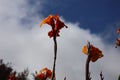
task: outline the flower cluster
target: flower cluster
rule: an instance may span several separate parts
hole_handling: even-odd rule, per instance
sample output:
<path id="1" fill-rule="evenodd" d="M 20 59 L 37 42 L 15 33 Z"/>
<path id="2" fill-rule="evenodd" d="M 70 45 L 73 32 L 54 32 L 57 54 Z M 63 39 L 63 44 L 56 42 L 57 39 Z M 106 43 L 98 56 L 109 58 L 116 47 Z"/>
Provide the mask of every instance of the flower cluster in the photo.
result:
<path id="1" fill-rule="evenodd" d="M 16 73 L 17 72 L 14 72 L 9 75 L 9 80 L 17 80 Z"/>
<path id="2" fill-rule="evenodd" d="M 120 38 L 116 39 L 116 46 L 115 46 L 117 49 L 117 46 L 120 46 Z"/>
<path id="3" fill-rule="evenodd" d="M 119 34 L 120 34 L 120 28 L 119 28 L 116 33 Z"/>
<path id="4" fill-rule="evenodd" d="M 88 46 L 86 45 L 82 48 L 82 52 L 87 55 L 90 54 L 91 55 L 90 60 L 93 62 L 97 61 L 99 58 L 103 57 L 102 51 L 92 45 L 90 47 L 90 53 L 88 53 Z"/>
<path id="5" fill-rule="evenodd" d="M 9 78 L 8 80 L 27 80 L 27 77 L 29 73 L 28 69 L 25 69 L 23 72 L 17 73 L 15 71 L 10 73 Z"/>
<path id="6" fill-rule="evenodd" d="M 117 38 L 116 40 L 115 47 L 118 48 L 116 47 L 120 46 L 120 38 Z M 116 33 L 119 34 L 120 34 L 120 28 L 119 28 Z"/>
<path id="7" fill-rule="evenodd" d="M 48 32 L 48 35 L 50 38 L 56 36 L 61 36 L 59 35 L 60 29 L 62 29 L 65 25 L 66 29 L 68 27 L 60 20 L 58 15 L 50 15 L 42 21 L 40 25 L 41 28 L 43 24 L 47 24 L 51 26 L 52 28 L 52 30 Z"/>
<path id="8" fill-rule="evenodd" d="M 52 75 L 52 71 L 51 70 L 47 68 L 42 68 L 44 69 L 40 70 L 40 72 L 35 74 L 34 78 L 35 76 L 35 80 L 44 80 L 51 79 Z"/>
<path id="9" fill-rule="evenodd" d="M 29 73 L 28 69 L 26 69 L 22 72 L 18 73 L 15 72 L 17 71 L 12 72 L 13 70 L 11 66 L 10 68 L 10 63 L 5 64 L 2 59 L 1 61 L 0 59 L 0 80 L 27 80 L 27 77 Z"/>

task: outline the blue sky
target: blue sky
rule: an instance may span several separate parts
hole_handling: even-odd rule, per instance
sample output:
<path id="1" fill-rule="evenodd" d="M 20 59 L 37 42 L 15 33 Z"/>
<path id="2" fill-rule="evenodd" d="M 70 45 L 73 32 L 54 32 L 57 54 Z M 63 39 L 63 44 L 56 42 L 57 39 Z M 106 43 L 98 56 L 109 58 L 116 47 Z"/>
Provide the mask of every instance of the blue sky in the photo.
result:
<path id="1" fill-rule="evenodd" d="M 102 70 L 105 77 L 105 80 L 116 80 L 120 73 L 120 67 L 119 69 L 120 63 L 120 53 L 119 55 L 120 50 L 118 46 L 117 50 L 114 45 L 115 39 L 117 36 L 115 33 L 120 24 L 119 7 L 119 5 L 120 1 L 116 0 L 95 1 L 91 1 L 71 0 L 68 1 L 64 0 L 12 0 L 12 2 L 9 0 L 0 0 L 0 59 L 4 59 L 5 62 L 12 62 L 13 64 L 13 68 L 18 71 L 22 71 L 24 68 L 28 67 L 30 71 L 30 74 L 36 71 L 39 71 L 41 68 L 46 67 L 52 69 L 53 59 L 53 41 L 47 35 L 50 28 L 48 25 L 43 25 L 42 29 L 39 26 L 40 22 L 46 17 L 50 14 L 59 14 L 61 19 L 62 19 L 69 28 L 65 28 L 60 31 L 60 36 L 61 37 L 57 38 L 58 44 L 58 54 L 56 70 L 57 78 L 59 80 L 63 79 L 66 75 L 67 79 L 68 80 L 84 80 L 85 73 L 84 68 L 85 66 L 86 56 L 82 54 L 81 49 L 87 42 L 88 39 L 93 45 L 97 47 L 103 51 L 104 57 L 100 59 L 96 62 L 95 63 L 91 63 L 90 68 L 93 80 L 98 80 L 99 78 L 99 74 Z M 110 45 L 106 42 L 108 42 L 111 41 Z M 31 77 L 29 78 L 32 78 L 32 74 Z"/>
<path id="2" fill-rule="evenodd" d="M 67 21 L 74 22 L 78 22 L 80 23 L 80 27 L 84 28 L 85 29 L 90 29 L 91 31 L 91 33 L 100 34 L 102 33 L 103 34 L 102 36 L 106 34 L 106 35 L 108 34 L 112 34 L 110 35 L 112 36 L 107 39 L 108 40 L 112 37 L 116 35 L 114 34 L 116 33 L 111 33 L 113 30 L 113 32 L 117 31 L 116 30 L 120 25 L 120 1 L 118 0 L 48 0 L 44 5 L 43 4 L 44 8 L 42 12 L 44 16 L 48 16 L 50 14 L 59 14 L 59 15 L 64 17 Z M 115 38 L 117 37 L 113 37 Z M 38 11 L 39 13 L 39 10 Z M 112 28 L 112 31 L 111 30 Z"/>
<path id="3" fill-rule="evenodd" d="M 108 25 L 114 25 L 115 28 L 116 27 L 120 26 L 120 25 L 115 25 L 113 24 L 117 24 L 115 23 L 120 22 L 120 1 L 118 0 L 48 0 L 44 7 L 46 8 L 43 10 L 43 14 L 46 16 L 50 14 L 56 14 L 56 13 L 61 15 L 62 16 L 67 20 L 73 22 L 80 22 L 80 26 L 84 28 L 88 28 L 92 31 L 91 32 L 95 33 L 99 33 L 103 31 L 105 28 L 110 26 Z"/>

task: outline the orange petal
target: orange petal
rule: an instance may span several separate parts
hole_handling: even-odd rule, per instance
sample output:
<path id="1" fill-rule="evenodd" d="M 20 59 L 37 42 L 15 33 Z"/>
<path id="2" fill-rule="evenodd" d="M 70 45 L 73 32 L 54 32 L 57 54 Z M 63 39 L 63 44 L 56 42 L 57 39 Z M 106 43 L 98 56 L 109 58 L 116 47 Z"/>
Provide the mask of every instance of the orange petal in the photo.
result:
<path id="1" fill-rule="evenodd" d="M 103 57 L 102 51 L 95 47 L 91 45 L 90 52 L 91 58 L 89 59 L 93 62 L 97 61 L 99 58 Z M 86 44 L 82 49 L 82 51 L 84 54 L 88 54 L 88 48 Z"/>
<path id="2" fill-rule="evenodd" d="M 60 29 L 62 29 L 65 25 L 66 29 L 68 27 L 61 21 L 60 20 L 58 15 L 50 15 L 42 21 L 40 25 L 40 28 L 43 24 L 47 24 L 51 26 L 52 28 L 52 30 L 48 32 L 48 35 L 50 38 L 54 36 L 55 34 L 55 36 L 59 36 Z"/>
<path id="3" fill-rule="evenodd" d="M 97 52 L 96 54 L 95 52 L 93 56 L 92 54 L 91 61 L 93 62 L 97 61 L 99 58 L 103 57 L 103 56 L 102 52 Z"/>
<path id="4" fill-rule="evenodd" d="M 54 20 L 52 15 L 49 15 L 48 17 L 43 20 L 42 21 L 40 25 L 41 28 L 43 24 L 47 24 L 53 27 L 55 25 Z"/>
<path id="5" fill-rule="evenodd" d="M 54 34 L 53 30 L 52 30 L 48 32 L 48 35 L 50 38 L 54 36 Z M 57 33 L 56 31 L 56 36 L 61 36 L 59 34 L 59 30 Z"/>
<path id="6" fill-rule="evenodd" d="M 16 80 L 16 76 L 14 74 L 10 74 L 9 79 L 10 80 Z"/>
<path id="7" fill-rule="evenodd" d="M 82 51 L 84 54 L 88 54 L 88 47 L 86 46 L 85 45 L 82 49 Z"/>
<path id="8" fill-rule="evenodd" d="M 44 80 L 45 77 L 43 73 L 40 73 L 39 75 L 38 73 L 36 77 L 41 80 Z"/>
<path id="9" fill-rule="evenodd" d="M 102 51 L 97 48 L 93 46 L 91 46 L 91 52 L 90 50 L 91 57 L 91 61 L 94 62 L 98 60 L 99 58 L 103 57 Z"/>
<path id="10" fill-rule="evenodd" d="M 65 23 L 60 20 L 58 15 L 54 15 L 54 17 L 52 17 L 56 20 L 55 29 L 55 30 L 59 30 L 65 26 L 66 28 L 68 27 L 64 24 Z"/>
<path id="11" fill-rule="evenodd" d="M 51 78 L 52 76 L 52 71 L 47 68 L 44 68 L 39 72 L 43 73 L 46 78 Z"/>
<path id="12" fill-rule="evenodd" d="M 114 47 L 118 48 L 116 47 L 119 46 L 120 46 L 120 39 L 119 37 L 116 41 L 115 45 L 117 45 Z"/>
<path id="13" fill-rule="evenodd" d="M 48 35 L 50 38 L 54 36 L 54 34 L 52 30 L 48 32 Z"/>
<path id="14" fill-rule="evenodd" d="M 46 77 L 51 78 L 52 76 L 52 71 L 51 70 L 47 70 L 46 75 Z"/>
<path id="15" fill-rule="evenodd" d="M 55 30 L 59 30 L 65 26 L 65 25 L 62 21 L 58 20 L 56 21 Z"/>
<path id="16" fill-rule="evenodd" d="M 118 34 L 120 33 L 120 27 L 117 31 L 117 35 Z"/>
<path id="17" fill-rule="evenodd" d="M 55 14 L 57 15 L 54 15 L 53 17 L 55 20 L 59 20 L 59 15 Z"/>

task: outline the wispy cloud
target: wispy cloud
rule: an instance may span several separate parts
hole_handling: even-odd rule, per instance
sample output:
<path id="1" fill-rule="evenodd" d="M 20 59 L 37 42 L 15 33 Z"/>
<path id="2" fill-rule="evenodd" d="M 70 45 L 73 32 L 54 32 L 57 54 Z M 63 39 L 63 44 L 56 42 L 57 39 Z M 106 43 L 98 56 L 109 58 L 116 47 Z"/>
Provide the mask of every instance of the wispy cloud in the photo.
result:
<path id="1" fill-rule="evenodd" d="M 29 4 L 23 0 L 13 0 L 13 2 L 12 2 L 8 0 L 3 0 L 5 1 L 1 1 L 0 6 L 0 56 L 0 60 L 1 58 L 8 62 L 12 62 L 13 64 L 13 68 L 19 71 L 20 71 L 27 67 L 29 68 L 31 72 L 34 72 L 35 70 L 39 71 L 42 67 L 47 67 L 52 69 L 53 59 L 53 41 L 47 36 L 47 32 L 48 32 L 50 28 L 48 25 L 44 25 L 43 28 L 39 28 L 39 24 L 41 20 L 44 16 L 41 15 L 43 14 L 38 14 L 42 17 L 40 18 L 39 19 L 38 15 L 34 15 L 37 7 L 34 4 L 34 7 L 31 12 L 31 8 Z M 113 44 L 106 44 L 101 37 L 95 34 L 91 34 L 89 30 L 85 30 L 81 28 L 78 24 L 65 21 L 65 22 L 69 28 L 67 29 L 63 29 L 60 33 L 60 37 L 57 38 L 58 42 L 58 53 L 57 64 L 56 69 L 57 77 L 59 80 L 64 78 L 65 76 L 70 80 L 80 80 L 78 79 L 84 80 L 84 76 L 85 72 L 84 71 L 86 56 L 82 54 L 81 50 L 83 45 L 86 44 L 87 40 L 88 40 L 94 45 L 98 47 L 103 51 L 104 56 L 101 60 L 100 58 L 96 63 L 91 63 L 90 67 L 91 69 L 91 74 L 93 78 L 97 80 L 99 76 L 99 73 L 102 69 L 105 79 L 106 80 L 117 80 L 118 75 L 120 74 L 119 69 L 120 64 L 119 61 L 120 53 L 119 55 L 120 50 L 119 49 L 115 49 Z M 30 17 L 28 13 L 32 15 Z M 23 23 L 25 19 L 26 23 Z M 40 8 L 39 8 L 39 9 L 43 10 Z M 20 21 L 23 20 L 23 22 Z"/>

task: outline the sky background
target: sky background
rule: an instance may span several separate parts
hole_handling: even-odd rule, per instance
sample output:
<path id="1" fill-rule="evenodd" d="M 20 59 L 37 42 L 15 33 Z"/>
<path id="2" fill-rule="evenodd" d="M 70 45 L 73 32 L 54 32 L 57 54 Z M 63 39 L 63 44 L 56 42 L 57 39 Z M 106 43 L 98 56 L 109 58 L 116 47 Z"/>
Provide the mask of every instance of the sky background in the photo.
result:
<path id="1" fill-rule="evenodd" d="M 120 1 L 118 0 L 100 0 L 102 1 L 95 0 L 88 1 L 78 0 L 38 0 L 0 0 L 0 59 L 4 59 L 5 62 L 12 62 L 12 65 L 14 69 L 18 71 L 18 72 L 23 70 L 28 67 L 30 71 L 30 74 L 36 71 L 39 71 L 41 68 L 46 67 L 52 69 L 53 59 L 53 40 L 51 39 L 47 36 L 48 32 L 51 28 L 47 25 L 44 25 L 41 29 L 39 26 L 41 20 L 48 16 L 50 14 L 59 14 L 61 19 L 62 19 L 69 28 L 67 29 L 62 29 L 60 33 L 60 37 L 57 38 L 58 44 L 58 53 L 56 70 L 57 80 L 61 80 L 62 79 L 66 76 L 68 80 L 85 80 L 84 77 L 85 72 L 84 70 L 86 58 L 87 56 L 83 55 L 81 51 L 82 47 L 86 44 L 88 39 L 93 45 L 94 45 L 103 51 L 104 57 L 98 60 L 97 62 L 93 63 L 91 62 L 90 66 L 90 70 L 91 74 L 93 80 L 97 80 L 101 78 L 99 78 L 99 74 L 102 70 L 105 78 L 105 80 L 117 80 L 118 76 L 120 73 L 120 62 L 119 64 L 120 58 L 120 51 L 119 47 L 115 49 L 114 45 L 115 41 L 118 36 L 116 33 L 116 31 L 120 25 Z M 28 78 L 32 78 L 31 74 Z"/>
<path id="2" fill-rule="evenodd" d="M 53 1 L 55 0 L 50 0 L 44 5 L 45 11 L 44 9 L 42 13 L 46 16 L 50 14 L 50 13 L 54 14 L 57 13 L 59 14 L 69 21 L 74 22 L 79 22 L 81 26 L 82 27 L 86 29 L 87 28 L 89 28 L 90 29 L 92 33 L 99 33 L 103 31 L 105 29 L 111 25 L 114 25 L 114 27 L 116 27 L 120 26 L 120 25 L 115 25 L 117 23 L 120 21 L 120 14 L 119 16 L 120 12 L 120 4 L 119 6 L 120 1 L 118 0 L 90 0 L 92 1 L 88 0 L 84 1 L 85 0 L 62 0 L 64 1 L 57 0 Z"/>
<path id="3" fill-rule="evenodd" d="M 48 16 L 50 14 L 61 14 L 59 15 L 63 17 L 68 21 L 76 23 L 79 23 L 80 26 L 85 29 L 89 29 L 91 33 L 94 33 L 102 36 L 106 41 L 111 43 L 112 42 L 116 39 L 116 33 L 115 35 L 116 28 L 117 30 L 120 25 L 120 1 L 118 0 L 90 0 L 92 1 L 86 0 L 88 1 L 80 0 L 62 0 L 64 1 L 58 0 L 45 0 L 43 3 L 43 7 L 45 8 L 41 11 L 42 10 L 38 9 L 37 10 L 38 15 L 42 13 L 44 16 Z M 28 0 L 29 3 L 32 7 L 37 4 L 36 3 L 37 0 L 33 1 L 34 0 Z"/>

